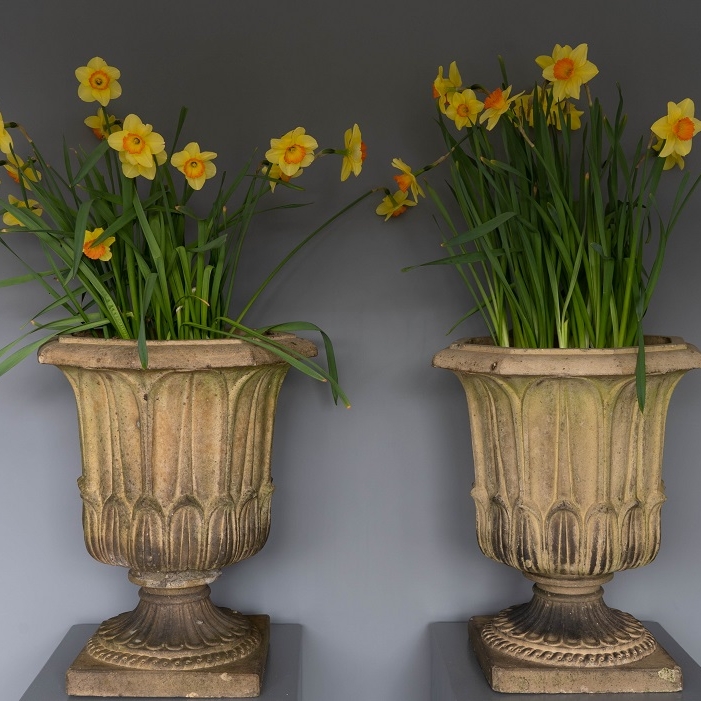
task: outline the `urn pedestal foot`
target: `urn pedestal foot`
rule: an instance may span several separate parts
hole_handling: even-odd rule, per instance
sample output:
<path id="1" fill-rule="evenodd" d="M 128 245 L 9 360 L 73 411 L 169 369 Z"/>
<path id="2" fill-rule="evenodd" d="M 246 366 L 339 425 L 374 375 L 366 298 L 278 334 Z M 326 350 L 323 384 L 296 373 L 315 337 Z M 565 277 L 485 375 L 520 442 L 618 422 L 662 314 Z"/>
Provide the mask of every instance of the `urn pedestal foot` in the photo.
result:
<path id="1" fill-rule="evenodd" d="M 134 610 L 104 621 L 68 670 L 66 677 L 67 694 L 79 696 L 211 697 L 254 697 L 260 695 L 269 641 L 269 616 L 245 616 L 231 609 L 217 607 L 211 602 L 209 585 L 173 589 L 142 587 L 139 592 L 140 602 Z"/>
<path id="2" fill-rule="evenodd" d="M 535 581 L 532 601 L 508 608 L 493 616 L 482 616 L 471 619 L 469 626 L 470 641 L 489 684 L 496 691 L 510 693 L 635 693 L 680 691 L 683 687 L 681 669 L 641 623 L 629 614 L 610 608 L 604 603 L 601 583 L 612 577 L 559 579 L 544 577 L 528 576 Z"/>

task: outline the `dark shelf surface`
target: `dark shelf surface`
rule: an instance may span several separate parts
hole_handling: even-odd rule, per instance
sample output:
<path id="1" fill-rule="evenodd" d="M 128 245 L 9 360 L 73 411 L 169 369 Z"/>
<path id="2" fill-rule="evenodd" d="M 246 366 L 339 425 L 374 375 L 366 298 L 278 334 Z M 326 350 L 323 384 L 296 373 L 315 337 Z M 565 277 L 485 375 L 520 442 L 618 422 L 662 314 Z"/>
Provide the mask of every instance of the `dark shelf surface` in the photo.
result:
<path id="1" fill-rule="evenodd" d="M 270 645 L 263 686 L 262 694 L 257 697 L 260 701 L 301 701 L 301 640 L 302 626 L 298 624 L 270 624 Z M 97 624 L 80 624 L 72 627 L 19 701 L 105 701 L 104 697 L 69 696 L 65 690 L 65 672 L 93 633 L 97 628 Z M 172 697 L 168 699 L 151 697 L 148 701 L 173 701 Z M 119 697 L 125 701 L 138 697 Z"/>
<path id="2" fill-rule="evenodd" d="M 565 701 L 701 701 L 701 668 L 658 623 L 641 621 L 682 669 L 684 688 L 681 692 L 660 693 L 534 694 L 506 694 L 493 691 L 486 680 L 468 640 L 468 621 L 456 622 L 439 622 L 430 624 L 429 628 L 431 651 L 431 701 L 552 701 L 556 700 Z"/>

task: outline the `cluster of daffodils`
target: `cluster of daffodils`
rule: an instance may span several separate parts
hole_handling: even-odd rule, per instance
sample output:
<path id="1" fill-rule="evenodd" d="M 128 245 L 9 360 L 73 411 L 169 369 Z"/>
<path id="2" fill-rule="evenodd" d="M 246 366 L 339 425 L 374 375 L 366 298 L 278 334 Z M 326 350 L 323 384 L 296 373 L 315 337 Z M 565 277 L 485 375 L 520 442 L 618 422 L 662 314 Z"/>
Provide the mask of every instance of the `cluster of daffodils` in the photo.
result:
<path id="1" fill-rule="evenodd" d="M 433 83 L 433 96 L 442 115 L 453 122 L 457 130 L 484 129 L 490 132 L 503 120 L 521 133 L 526 143 L 533 145 L 529 134 L 534 126 L 534 105 L 539 106 L 548 126 L 557 131 L 581 129 L 583 110 L 578 109 L 576 102 L 584 85 L 590 106 L 591 98 L 586 85 L 599 73 L 597 66 L 587 59 L 588 45 L 583 43 L 574 48 L 557 44 L 550 55 L 541 55 L 534 60 L 542 70 L 543 83 L 530 90 L 513 94 L 513 86 L 504 84 L 490 91 L 479 85 L 465 86 L 455 60 L 450 64 L 447 78 L 442 65 Z M 694 102 L 687 98 L 678 103 L 668 102 L 666 115 L 653 123 L 651 130 L 656 139 L 649 147 L 665 160 L 663 169 L 684 168 L 684 158 L 691 151 L 692 137 L 701 129 L 701 122 L 694 117 Z M 418 203 L 418 196 L 422 193 L 416 181 L 417 177 L 446 159 L 447 155 L 416 171 L 397 157 L 391 165 L 402 173 L 393 177 L 400 188 L 392 194 L 388 189 L 376 212 L 388 219 L 399 215 Z"/>
<path id="2" fill-rule="evenodd" d="M 106 141 L 109 147 L 117 153 L 124 177 L 131 179 L 141 177 L 152 181 L 156 177 L 157 169 L 168 161 L 165 138 L 135 114 L 129 114 L 122 119 L 108 112 L 107 108 L 111 101 L 121 96 L 120 69 L 109 65 L 100 57 L 94 57 L 87 64 L 76 69 L 75 74 L 78 81 L 78 96 L 83 102 L 98 102 L 97 113 L 86 118 L 84 122 L 97 138 Z M 318 143 L 303 127 L 297 127 L 279 138 L 272 138 L 259 172 L 269 181 L 272 192 L 279 181 L 286 182 L 298 177 L 319 155 L 336 154 L 342 156 L 341 181 L 347 180 L 351 173 L 356 176 L 360 174 L 367 151 L 359 128 L 356 124 L 345 132 L 344 149 L 323 149 L 317 153 Z M 213 161 L 218 156 L 215 151 L 202 150 L 198 142 L 192 140 L 181 150 L 170 155 L 170 164 L 182 174 L 193 191 L 201 190 L 207 181 L 216 175 L 217 169 Z M 20 183 L 24 191 L 31 191 L 32 185 L 42 177 L 32 158 L 25 162 L 15 153 L 13 140 L 6 127 L 22 129 L 15 123 L 4 124 L 0 113 L 0 149 L 4 155 L 3 165 L 15 182 Z M 100 227 L 86 230 L 83 252 L 89 259 L 105 261 L 111 260 L 111 247 L 116 237 L 100 237 L 104 230 Z M 42 209 L 38 202 L 26 197 L 22 200 L 9 195 L 8 202 L 17 207 L 30 209 L 41 217 Z M 7 226 L 23 226 L 11 212 L 4 212 L 3 221 Z"/>
<path id="3" fill-rule="evenodd" d="M 301 190 L 293 181 L 324 155 L 340 155 L 340 181 L 360 174 L 367 151 L 357 123 L 346 130 L 340 148 L 323 148 L 301 125 L 272 140 L 261 162 L 249 164 L 230 180 L 217 172 L 217 153 L 186 133 L 185 108 L 181 110 L 174 138 L 136 114 L 116 115 L 113 104 L 122 96 L 122 72 L 98 56 L 75 70 L 78 98 L 97 107 L 83 122 L 96 138 L 91 149 L 74 149 L 63 143 L 62 171 L 49 164 L 21 124 L 0 118 L 0 163 L 18 186 L 0 197 L 0 215 L 6 228 L 0 229 L 1 247 L 23 266 L 19 275 L 0 281 L 0 287 L 23 284 L 38 285 L 48 299 L 20 337 L 0 350 L 0 376 L 52 337 L 74 333 L 135 340 L 143 368 L 148 366 L 148 341 L 242 338 L 269 351 L 312 378 L 327 382 L 334 399 L 349 403 L 339 385 L 333 347 L 328 335 L 310 321 L 294 321 L 256 329 L 246 323 L 251 309 L 283 267 L 340 216 L 371 195 L 372 190 L 347 203 L 332 216 L 321 222 L 272 264 L 257 286 L 249 286 L 255 267 L 244 265 L 247 238 L 259 213 L 292 208 L 279 197 L 281 187 Z M 328 362 L 325 366 L 276 341 L 276 333 L 300 331 L 320 333 Z M 37 270 L 13 246 L 14 240 L 25 242 L 28 236 L 36 240 L 47 261 Z"/>

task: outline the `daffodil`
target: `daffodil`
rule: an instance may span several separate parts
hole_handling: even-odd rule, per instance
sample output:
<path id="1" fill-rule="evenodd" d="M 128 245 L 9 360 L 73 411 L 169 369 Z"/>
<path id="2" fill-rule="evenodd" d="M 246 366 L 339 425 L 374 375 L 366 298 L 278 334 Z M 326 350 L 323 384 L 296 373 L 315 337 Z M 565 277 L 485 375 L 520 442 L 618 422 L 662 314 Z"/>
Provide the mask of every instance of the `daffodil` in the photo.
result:
<path id="1" fill-rule="evenodd" d="M 678 103 L 668 102 L 668 114 L 655 122 L 651 128 L 653 134 L 665 142 L 658 155 L 664 159 L 673 154 L 684 157 L 690 152 L 692 144 L 692 138 L 701 127 L 701 121 L 694 117 L 694 104 L 691 99 L 687 98 Z"/>
<path id="2" fill-rule="evenodd" d="M 451 95 L 462 88 L 462 79 L 455 60 L 449 66 L 448 78 L 444 78 L 443 73 L 443 66 L 440 66 L 437 76 L 433 83 L 433 97 L 439 100 L 439 105 L 442 112 L 445 113 L 450 100 Z"/>
<path id="3" fill-rule="evenodd" d="M 677 153 L 673 152 L 666 156 L 664 161 L 663 170 L 669 170 L 677 166 L 683 170 L 685 165 L 683 157 Z M 665 141 L 659 138 L 656 143 L 651 148 L 657 152 L 661 151 Z"/>
<path id="4" fill-rule="evenodd" d="M 30 182 L 38 182 L 41 178 L 41 173 L 36 171 L 31 161 L 27 162 L 23 161 L 20 157 L 15 154 L 10 153 L 5 155 L 5 162 L 4 167 L 12 179 L 19 184 L 21 179 L 26 189 L 31 190 Z"/>
<path id="5" fill-rule="evenodd" d="M 98 139 L 102 140 L 120 129 L 117 119 L 114 115 L 110 115 L 98 108 L 97 114 L 86 118 L 84 122 L 93 132 Z"/>
<path id="6" fill-rule="evenodd" d="M 480 124 L 487 121 L 487 129 L 491 130 L 495 127 L 501 116 L 507 112 L 511 104 L 524 94 L 520 93 L 514 97 L 510 97 L 512 86 L 510 86 L 504 90 L 498 88 L 491 92 L 484 100 L 484 110 L 481 115 L 479 120 Z"/>
<path id="7" fill-rule="evenodd" d="M 185 175 L 188 183 L 195 190 L 200 190 L 203 186 L 206 180 L 212 177 L 216 174 L 216 167 L 211 161 L 218 155 L 214 152 L 207 151 L 202 152 L 197 142 L 190 142 L 185 146 L 184 150 L 172 155 L 171 160 L 171 164 Z"/>
<path id="8" fill-rule="evenodd" d="M 39 203 L 35 200 L 29 199 L 25 202 L 24 200 L 20 200 L 12 195 L 8 195 L 8 203 L 18 208 L 25 208 L 31 210 L 38 216 L 42 215 L 43 211 Z M 4 212 L 2 219 L 7 226 L 24 226 L 22 222 L 19 219 L 9 212 Z"/>
<path id="9" fill-rule="evenodd" d="M 357 177 L 360 173 L 366 156 L 366 146 L 362 140 L 361 131 L 356 123 L 351 129 L 346 130 L 344 137 L 345 149 L 343 153 L 341 176 L 341 181 L 345 181 L 349 176 L 351 172 Z"/>
<path id="10" fill-rule="evenodd" d="M 581 118 L 584 113 L 567 100 L 558 102 L 554 101 L 549 91 L 537 88 L 533 92 L 519 96 L 513 104 L 514 113 L 524 122 L 532 127 L 534 123 L 533 108 L 534 99 L 539 99 L 543 114 L 547 109 L 546 123 L 550 126 L 555 126 L 558 130 L 562 130 L 562 116 L 572 131 L 581 128 Z"/>
<path id="11" fill-rule="evenodd" d="M 292 179 L 301 176 L 305 172 L 301 168 L 296 171 L 294 175 L 290 176 L 285 175 L 277 164 L 269 164 L 263 166 L 262 171 L 263 175 L 270 179 L 270 188 L 273 193 L 278 181 L 288 182 Z"/>
<path id="12" fill-rule="evenodd" d="M 78 93 L 81 100 L 88 102 L 96 101 L 104 107 L 113 99 L 118 98 L 121 94 L 122 90 L 118 80 L 121 72 L 116 68 L 109 66 L 101 57 L 93 57 L 86 66 L 79 67 L 75 71 L 75 75 L 79 82 Z"/>
<path id="13" fill-rule="evenodd" d="M 304 127 L 298 127 L 278 139 L 274 138 L 270 140 L 271 148 L 266 152 L 265 157 L 271 164 L 279 166 L 282 173 L 292 178 L 299 169 L 309 166 L 315 158 L 314 151 L 318 146 L 316 139 L 305 133 Z"/>
<path id="14" fill-rule="evenodd" d="M 399 187 L 401 192 L 407 193 L 410 189 L 415 201 L 418 201 L 418 196 L 426 197 L 423 191 L 419 185 L 416 176 L 412 171 L 411 167 L 399 158 L 394 158 L 391 163 L 392 167 L 397 168 L 402 174 L 393 176 Z"/>
<path id="15" fill-rule="evenodd" d="M 0 115 L 0 149 L 1 153 L 10 154 L 13 142 L 12 138 L 5 126 L 1 112 Z"/>
<path id="16" fill-rule="evenodd" d="M 93 260 L 109 261 L 112 257 L 112 253 L 110 249 L 111 245 L 115 242 L 115 237 L 108 237 L 98 243 L 96 241 L 104 232 L 103 228 L 99 227 L 93 230 L 86 230 L 83 246 L 83 253 L 89 258 Z"/>
<path id="17" fill-rule="evenodd" d="M 599 73 L 598 68 L 591 62 L 587 60 L 588 45 L 583 43 L 573 49 L 568 45 L 562 46 L 556 44 L 553 51 L 552 56 L 543 55 L 536 58 L 536 62 L 543 70 L 542 76 L 553 84 L 553 93 L 555 101 L 560 101 L 570 97 L 577 99 L 579 98 L 581 86 L 589 81 Z"/>
<path id="18" fill-rule="evenodd" d="M 153 131 L 152 125 L 143 123 L 138 116 L 131 114 L 125 118 L 122 130 L 110 134 L 108 138 L 109 146 L 118 152 L 124 175 L 129 178 L 134 178 L 140 175 L 150 180 L 154 179 L 156 172 L 156 164 L 162 165 L 167 158 L 164 139 L 161 135 Z"/>
<path id="19" fill-rule="evenodd" d="M 562 122 L 563 118 L 568 123 L 571 130 L 577 130 L 581 128 L 581 118 L 585 112 L 577 109 L 569 100 L 564 102 L 554 103 L 551 106 L 548 118 L 548 124 L 553 124 L 558 130 L 562 130 Z"/>
<path id="20" fill-rule="evenodd" d="M 449 102 L 446 108 L 445 113 L 447 117 L 455 122 L 457 128 L 461 129 L 467 125 L 472 126 L 477 122 L 477 117 L 484 107 L 484 103 L 478 100 L 474 91 L 469 88 L 461 92 L 454 92 L 450 95 Z"/>
<path id="21" fill-rule="evenodd" d="M 396 217 L 405 212 L 408 207 L 417 205 L 417 203 L 408 199 L 408 193 L 400 190 L 393 194 L 385 196 L 380 204 L 376 209 L 376 215 L 384 216 L 386 221 L 391 217 Z"/>

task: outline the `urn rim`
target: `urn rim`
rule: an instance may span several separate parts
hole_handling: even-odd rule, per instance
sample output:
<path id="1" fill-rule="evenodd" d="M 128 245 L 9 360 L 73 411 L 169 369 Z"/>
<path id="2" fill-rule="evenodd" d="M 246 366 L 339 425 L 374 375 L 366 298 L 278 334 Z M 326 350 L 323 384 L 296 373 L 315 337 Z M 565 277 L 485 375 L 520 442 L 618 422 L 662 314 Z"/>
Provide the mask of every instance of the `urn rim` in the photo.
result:
<path id="1" fill-rule="evenodd" d="M 489 337 L 462 338 L 436 354 L 433 359 L 432 366 L 457 372 L 512 376 L 536 376 L 543 375 L 566 376 L 610 376 L 635 375 L 638 347 L 569 349 L 553 348 L 519 348 L 495 346 Z M 662 374 L 701 368 L 701 352 L 693 345 L 676 336 L 645 336 L 646 374 Z"/>
<path id="2" fill-rule="evenodd" d="M 144 371 L 171 369 L 189 370 L 234 367 L 247 367 L 274 364 L 286 364 L 279 356 L 264 348 L 239 338 L 147 341 L 148 357 L 148 367 Z M 67 335 L 50 340 L 39 349 L 38 356 L 39 363 L 67 367 L 143 370 L 138 351 L 137 341 L 130 339 L 108 339 Z M 317 348 L 311 341 L 289 333 L 270 334 L 271 340 L 305 357 L 317 356 Z"/>

